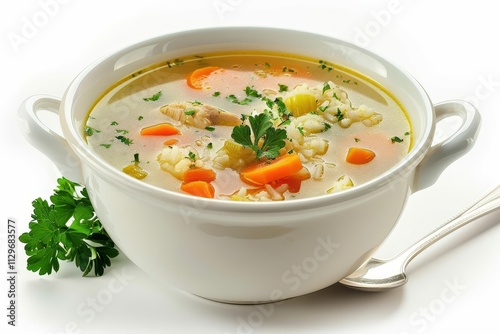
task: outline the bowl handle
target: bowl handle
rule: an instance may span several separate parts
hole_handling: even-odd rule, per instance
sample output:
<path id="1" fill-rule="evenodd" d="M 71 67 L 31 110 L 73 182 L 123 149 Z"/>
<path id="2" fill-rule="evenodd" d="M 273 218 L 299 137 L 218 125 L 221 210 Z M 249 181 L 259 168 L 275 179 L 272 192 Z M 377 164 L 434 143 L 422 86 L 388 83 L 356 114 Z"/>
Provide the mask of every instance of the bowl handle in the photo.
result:
<path id="1" fill-rule="evenodd" d="M 56 130 L 53 124 L 40 118 L 39 111 L 48 111 L 54 113 L 59 119 L 59 113 L 61 100 L 55 97 L 44 95 L 36 95 L 26 99 L 21 105 L 18 112 L 18 122 L 22 133 L 30 144 L 49 158 L 56 166 L 64 177 L 76 182 L 82 182 L 82 178 L 80 165 L 80 161 L 69 147 L 67 141 Z"/>
<path id="2" fill-rule="evenodd" d="M 468 102 L 463 100 L 452 100 L 437 104 L 434 108 L 436 117 L 436 129 L 439 130 L 440 126 L 439 121 L 451 117 L 457 116 L 461 118 L 462 122 L 459 128 L 447 138 L 437 143 L 433 143 L 422 162 L 417 166 L 412 191 L 413 192 L 424 189 L 433 184 L 447 167 L 454 161 L 471 149 L 475 142 L 481 121 L 480 115 L 476 108 Z"/>

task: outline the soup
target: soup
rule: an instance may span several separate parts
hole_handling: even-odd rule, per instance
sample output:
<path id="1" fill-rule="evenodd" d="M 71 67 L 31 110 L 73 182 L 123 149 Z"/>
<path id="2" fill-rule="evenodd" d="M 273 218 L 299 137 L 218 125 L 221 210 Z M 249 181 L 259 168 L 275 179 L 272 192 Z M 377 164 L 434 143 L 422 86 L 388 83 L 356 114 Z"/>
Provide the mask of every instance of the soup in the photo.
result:
<path id="1" fill-rule="evenodd" d="M 237 201 L 268 201 L 310 197 L 344 190 L 366 182 L 385 172 L 405 157 L 412 145 L 411 125 L 403 107 L 392 95 L 377 83 L 355 71 L 324 61 L 292 55 L 251 52 L 235 52 L 227 54 L 206 54 L 167 61 L 133 73 L 108 89 L 90 110 L 84 131 L 89 147 L 104 160 L 129 176 L 159 187 L 196 196 Z"/>

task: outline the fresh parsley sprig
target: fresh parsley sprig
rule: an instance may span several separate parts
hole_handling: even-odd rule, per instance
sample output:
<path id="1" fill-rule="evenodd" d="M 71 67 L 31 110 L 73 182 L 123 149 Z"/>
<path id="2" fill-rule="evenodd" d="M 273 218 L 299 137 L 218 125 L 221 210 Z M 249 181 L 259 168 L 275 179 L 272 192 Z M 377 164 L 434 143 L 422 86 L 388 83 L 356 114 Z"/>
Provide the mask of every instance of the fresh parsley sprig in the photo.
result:
<path id="1" fill-rule="evenodd" d="M 248 116 L 248 120 L 251 126 L 244 124 L 234 127 L 231 135 L 232 139 L 245 147 L 251 148 L 256 154 L 257 161 L 263 158 L 270 159 L 274 159 L 280 155 L 280 149 L 285 146 L 285 141 L 287 138 L 286 130 L 273 127 L 273 124 L 269 115 L 265 113 L 262 113 L 255 116 Z"/>
<path id="2" fill-rule="evenodd" d="M 22 234 L 19 238 L 21 242 L 26 244 L 24 248 L 28 256 L 27 269 L 41 275 L 50 274 L 59 270 L 59 261 L 72 261 L 83 272 L 83 276 L 87 276 L 93 269 L 96 276 L 102 276 L 105 268 L 111 265 L 111 258 L 116 257 L 119 253 L 110 237 L 104 229 L 95 213 L 85 188 L 79 184 L 62 177 L 57 180 L 58 185 L 50 199 L 51 204 L 40 198 L 35 199 L 32 203 L 34 210 L 31 216 L 32 220 L 29 225 L 30 231 Z"/>

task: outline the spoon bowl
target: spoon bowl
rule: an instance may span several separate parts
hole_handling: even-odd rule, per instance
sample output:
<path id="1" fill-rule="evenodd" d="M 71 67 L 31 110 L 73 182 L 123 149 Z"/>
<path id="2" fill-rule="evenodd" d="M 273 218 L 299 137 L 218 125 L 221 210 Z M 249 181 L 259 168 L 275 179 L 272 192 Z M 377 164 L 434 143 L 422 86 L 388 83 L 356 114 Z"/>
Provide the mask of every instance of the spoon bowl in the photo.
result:
<path id="1" fill-rule="evenodd" d="M 499 208 L 500 206 L 500 184 L 481 197 L 471 205 L 398 255 L 388 260 L 383 260 L 373 257 L 366 262 L 353 273 L 338 282 L 347 287 L 364 291 L 383 291 L 404 285 L 408 279 L 405 271 L 407 266 L 412 259 L 421 252 L 445 236 L 475 220 Z"/>

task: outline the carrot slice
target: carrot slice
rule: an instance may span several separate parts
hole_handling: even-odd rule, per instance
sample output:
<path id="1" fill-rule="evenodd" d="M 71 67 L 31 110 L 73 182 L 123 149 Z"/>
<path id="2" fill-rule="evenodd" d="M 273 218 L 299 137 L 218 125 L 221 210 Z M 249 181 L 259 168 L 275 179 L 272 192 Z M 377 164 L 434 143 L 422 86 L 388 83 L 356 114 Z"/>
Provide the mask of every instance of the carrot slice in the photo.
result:
<path id="1" fill-rule="evenodd" d="M 283 184 L 287 184 L 288 186 L 288 191 L 291 193 L 298 193 L 300 190 L 302 181 L 309 179 L 311 176 L 310 172 L 304 167 L 298 172 L 292 175 L 275 181 L 270 184 L 275 188 L 279 187 Z"/>
<path id="2" fill-rule="evenodd" d="M 202 168 L 198 168 L 194 167 L 196 168 L 191 168 L 186 171 L 183 176 L 183 180 L 186 184 L 187 183 L 195 181 L 200 181 L 211 182 L 215 180 L 216 178 L 216 173 L 211 169 Z"/>
<path id="3" fill-rule="evenodd" d="M 280 156 L 273 160 L 260 162 L 255 163 L 243 168 L 240 172 L 240 178 L 245 182 L 252 185 L 260 185 L 267 184 L 274 181 L 285 178 L 294 174 L 301 170 L 303 167 L 299 156 L 295 153 L 291 153 Z"/>
<path id="4" fill-rule="evenodd" d="M 365 148 L 355 147 L 351 147 L 348 151 L 346 158 L 346 161 L 353 164 L 365 164 L 373 160 L 376 156 L 374 152 L 370 150 Z"/>
<path id="5" fill-rule="evenodd" d="M 221 68 L 214 66 L 208 66 L 206 67 L 200 68 L 192 72 L 187 78 L 187 83 L 191 88 L 198 89 L 202 89 L 202 82 L 213 72 Z"/>
<path id="6" fill-rule="evenodd" d="M 141 135 L 145 135 L 166 136 L 171 135 L 180 134 L 180 130 L 171 124 L 169 123 L 162 123 L 150 126 L 141 129 Z"/>
<path id="7" fill-rule="evenodd" d="M 193 182 L 182 183 L 180 189 L 185 192 L 195 196 L 209 198 L 214 198 L 215 194 L 215 190 L 212 184 L 208 182 L 202 181 L 191 181 Z"/>
<path id="8" fill-rule="evenodd" d="M 163 143 L 164 146 L 171 146 L 176 144 L 180 141 L 179 140 L 174 138 L 175 139 L 169 139 L 164 142 Z"/>

